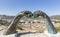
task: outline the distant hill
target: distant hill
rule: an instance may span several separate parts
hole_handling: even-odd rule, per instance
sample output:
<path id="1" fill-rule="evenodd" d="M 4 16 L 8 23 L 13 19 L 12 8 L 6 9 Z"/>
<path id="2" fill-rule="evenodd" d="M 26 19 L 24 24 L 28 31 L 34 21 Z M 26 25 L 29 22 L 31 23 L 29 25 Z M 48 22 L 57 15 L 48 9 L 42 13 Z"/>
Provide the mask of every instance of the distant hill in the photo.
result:
<path id="1" fill-rule="evenodd" d="M 60 15 L 54 15 L 49 17 L 52 19 L 60 19 Z"/>
<path id="2" fill-rule="evenodd" d="M 12 19 L 16 16 L 12 16 L 4 15 L 0 15 L 0 19 Z M 60 15 L 54 15 L 49 17 L 52 19 L 60 19 Z"/>
<path id="3" fill-rule="evenodd" d="M 13 19 L 14 17 L 14 16 L 2 15 L 0 15 L 0 19 Z"/>

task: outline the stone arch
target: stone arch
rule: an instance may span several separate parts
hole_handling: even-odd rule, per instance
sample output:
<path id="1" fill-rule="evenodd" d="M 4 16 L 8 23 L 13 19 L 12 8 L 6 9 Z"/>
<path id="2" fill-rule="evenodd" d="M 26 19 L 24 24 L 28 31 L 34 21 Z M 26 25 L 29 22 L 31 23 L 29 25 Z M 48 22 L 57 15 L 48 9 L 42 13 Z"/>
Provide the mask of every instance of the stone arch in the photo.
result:
<path id="1" fill-rule="evenodd" d="M 18 16 L 17 14 L 11 23 L 8 27 L 3 34 L 6 35 L 11 34 L 16 32 L 16 28 L 17 24 L 22 17 L 24 16 L 28 16 L 32 14 L 31 11 L 29 11 L 25 10 L 27 11 L 23 11 L 19 13 L 18 12 Z"/>
<path id="2" fill-rule="evenodd" d="M 23 11 L 21 12 L 16 16 L 15 17 L 11 23 L 3 34 L 6 35 L 11 34 L 16 32 L 16 28 L 17 24 L 21 17 L 22 19 L 23 16 L 27 16 L 32 15 L 31 11 Z M 58 33 L 57 32 L 52 23 L 48 15 L 45 13 L 39 10 L 37 12 L 36 10 L 33 14 L 33 16 L 41 16 L 45 19 L 45 23 L 47 27 L 48 31 L 48 33 L 54 34 Z"/>
<path id="3" fill-rule="evenodd" d="M 47 28 L 48 32 L 48 33 L 52 34 L 56 34 L 57 32 L 52 23 L 48 15 L 45 13 L 39 10 L 34 12 L 34 16 L 38 16 L 36 17 L 41 16 L 45 19 L 45 22 Z"/>

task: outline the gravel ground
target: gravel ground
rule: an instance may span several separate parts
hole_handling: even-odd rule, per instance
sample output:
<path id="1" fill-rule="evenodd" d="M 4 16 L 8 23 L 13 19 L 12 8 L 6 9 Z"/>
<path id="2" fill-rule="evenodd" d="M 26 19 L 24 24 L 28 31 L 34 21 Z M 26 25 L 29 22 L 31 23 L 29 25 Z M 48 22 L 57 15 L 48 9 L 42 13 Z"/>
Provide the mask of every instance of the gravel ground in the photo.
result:
<path id="1" fill-rule="evenodd" d="M 16 33 L 8 35 L 5 35 L 1 34 L 5 31 L 3 30 L 1 31 L 0 32 L 0 37 L 60 37 L 60 33 L 54 34 L 49 34 L 45 31 L 44 33 L 34 32 L 20 31 L 18 29 L 18 33 Z M 17 36 L 17 34 L 18 34 L 18 35 Z"/>
<path id="2" fill-rule="evenodd" d="M 56 34 L 50 34 L 46 31 L 43 32 L 45 33 L 35 32 L 36 31 L 32 32 L 34 30 L 30 31 L 24 31 L 18 30 L 17 29 L 18 33 L 16 33 L 8 35 L 3 35 L 4 31 L 6 28 L 5 26 L 0 26 L 0 37 L 60 37 L 60 33 L 59 32 Z"/>

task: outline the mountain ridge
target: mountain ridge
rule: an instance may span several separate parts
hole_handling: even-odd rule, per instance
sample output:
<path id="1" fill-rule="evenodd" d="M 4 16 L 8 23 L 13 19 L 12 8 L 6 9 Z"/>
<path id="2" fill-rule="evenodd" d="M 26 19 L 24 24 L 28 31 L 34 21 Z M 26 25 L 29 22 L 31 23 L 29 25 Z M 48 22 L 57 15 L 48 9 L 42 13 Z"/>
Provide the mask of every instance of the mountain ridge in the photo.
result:
<path id="1" fill-rule="evenodd" d="M 13 19 L 15 16 L 4 15 L 0 15 L 0 19 Z M 53 15 L 49 17 L 52 19 L 60 19 L 60 15 Z"/>

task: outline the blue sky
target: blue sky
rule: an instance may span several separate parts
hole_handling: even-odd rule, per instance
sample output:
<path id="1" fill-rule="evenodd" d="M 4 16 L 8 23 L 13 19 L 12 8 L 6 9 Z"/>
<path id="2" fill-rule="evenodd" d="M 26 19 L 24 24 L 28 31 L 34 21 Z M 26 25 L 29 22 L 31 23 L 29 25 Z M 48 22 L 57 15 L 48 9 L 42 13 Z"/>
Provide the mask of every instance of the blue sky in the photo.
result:
<path id="1" fill-rule="evenodd" d="M 37 10 L 39 10 L 43 11 L 50 16 L 53 15 L 60 15 L 60 0 L 0 0 L 0 14 L 3 15 L 15 15 L 20 12 L 24 10 L 28 10 L 33 12 Z"/>

